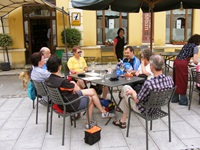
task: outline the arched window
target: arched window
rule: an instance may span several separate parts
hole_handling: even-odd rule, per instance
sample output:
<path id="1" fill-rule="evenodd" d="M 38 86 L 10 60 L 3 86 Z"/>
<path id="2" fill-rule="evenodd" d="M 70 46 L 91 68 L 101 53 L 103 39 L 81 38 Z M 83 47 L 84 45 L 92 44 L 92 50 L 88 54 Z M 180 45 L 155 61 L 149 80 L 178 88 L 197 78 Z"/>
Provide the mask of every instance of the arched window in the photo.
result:
<path id="1" fill-rule="evenodd" d="M 166 11 L 166 43 L 172 43 L 172 41 L 187 41 L 190 36 L 191 36 L 192 32 L 192 17 L 193 13 L 192 9 L 187 9 L 185 10 L 176 10 Z"/>

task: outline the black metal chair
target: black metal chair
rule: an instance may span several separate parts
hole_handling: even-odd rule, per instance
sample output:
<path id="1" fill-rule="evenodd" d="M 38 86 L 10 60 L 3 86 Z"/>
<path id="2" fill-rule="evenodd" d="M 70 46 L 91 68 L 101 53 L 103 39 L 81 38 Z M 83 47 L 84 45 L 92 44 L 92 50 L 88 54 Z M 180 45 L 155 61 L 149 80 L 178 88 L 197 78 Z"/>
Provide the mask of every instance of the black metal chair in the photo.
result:
<path id="1" fill-rule="evenodd" d="M 132 97 L 129 98 L 128 101 L 130 111 L 129 112 L 128 122 L 127 131 L 127 135 L 126 135 L 128 138 L 129 132 L 130 123 L 131 113 L 132 111 L 136 114 L 144 119 L 145 119 L 146 129 L 146 149 L 148 149 L 148 121 L 150 121 L 150 130 L 152 130 L 152 121 L 163 117 L 168 116 L 169 132 L 169 142 L 171 142 L 171 128 L 170 111 L 170 102 L 174 94 L 176 87 L 173 87 L 173 88 L 158 92 L 151 92 L 148 98 L 148 103 L 147 101 L 145 105 L 144 106 L 141 102 L 140 105 L 141 105 L 145 108 L 145 112 L 141 114 L 133 110 L 131 106 Z M 166 112 L 162 110 L 161 109 L 162 105 L 163 107 L 164 105 L 168 105 L 168 111 Z M 153 109 L 152 113 L 147 113 L 152 109 Z"/>
<path id="2" fill-rule="evenodd" d="M 37 97 L 36 108 L 36 124 L 38 124 L 38 108 L 39 98 L 45 96 L 47 97 L 47 105 L 43 105 L 47 107 L 47 116 L 46 120 L 47 118 L 46 123 L 46 132 L 48 132 L 49 115 L 49 97 L 48 93 L 46 89 L 46 87 L 43 82 L 40 82 L 33 80 L 33 83 L 37 93 Z"/>
<path id="3" fill-rule="evenodd" d="M 69 116 L 70 116 L 71 124 L 72 125 L 73 125 L 72 121 L 72 117 L 75 117 L 75 114 L 77 114 L 81 112 L 83 112 L 87 110 L 88 112 L 89 98 L 88 96 L 81 96 L 78 98 L 72 101 L 68 102 L 64 102 L 64 101 L 61 95 L 59 90 L 57 89 L 59 88 L 54 88 L 47 85 L 47 91 L 48 89 L 49 96 L 51 100 L 51 107 L 50 124 L 50 136 L 52 133 L 52 127 L 53 115 L 53 111 L 60 116 L 63 117 L 63 122 L 62 141 L 62 145 L 64 145 L 65 131 L 65 118 Z M 85 97 L 87 100 L 87 107 L 83 108 L 83 109 L 72 112 L 67 112 L 66 107 L 68 105 L 70 105 L 75 102 L 80 100 L 82 98 Z M 54 109 L 53 110 L 53 106 L 54 104 L 61 105 L 62 105 L 64 109 L 62 114 L 59 112 Z M 89 115 L 89 113 L 87 113 L 88 120 L 88 124 L 90 122 Z M 76 119 L 74 119 L 74 127 L 76 127 Z"/>
<path id="4" fill-rule="evenodd" d="M 190 87 L 190 91 L 189 98 L 190 100 L 188 109 L 190 110 L 191 105 L 192 101 L 193 91 L 198 92 L 200 95 L 200 91 L 197 89 L 195 84 L 200 84 L 200 72 L 198 72 L 197 73 L 196 68 L 192 68 L 194 69 L 191 69 L 191 76 Z M 200 96 L 199 99 L 199 103 L 198 103 L 200 106 Z"/>

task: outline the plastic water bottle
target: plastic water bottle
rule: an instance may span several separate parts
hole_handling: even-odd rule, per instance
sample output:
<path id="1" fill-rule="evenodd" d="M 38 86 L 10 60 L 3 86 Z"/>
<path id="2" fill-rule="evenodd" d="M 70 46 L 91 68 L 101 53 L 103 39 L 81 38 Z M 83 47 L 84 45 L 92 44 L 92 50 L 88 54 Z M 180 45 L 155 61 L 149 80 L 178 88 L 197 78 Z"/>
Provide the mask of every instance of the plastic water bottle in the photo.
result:
<path id="1" fill-rule="evenodd" d="M 119 77 L 121 73 L 120 67 L 117 65 L 116 70 L 116 76 Z"/>

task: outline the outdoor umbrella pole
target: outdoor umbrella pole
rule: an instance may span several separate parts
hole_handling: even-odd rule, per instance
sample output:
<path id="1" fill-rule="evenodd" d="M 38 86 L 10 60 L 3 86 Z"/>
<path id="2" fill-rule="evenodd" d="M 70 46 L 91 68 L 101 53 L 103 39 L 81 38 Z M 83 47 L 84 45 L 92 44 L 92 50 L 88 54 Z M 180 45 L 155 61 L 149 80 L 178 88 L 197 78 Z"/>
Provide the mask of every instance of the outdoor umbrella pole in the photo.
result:
<path id="1" fill-rule="evenodd" d="M 150 9 L 151 13 L 151 26 L 150 29 L 151 27 L 150 32 L 150 50 L 152 51 L 153 35 L 153 9 L 154 8 L 150 7 L 151 11 Z"/>
<path id="2" fill-rule="evenodd" d="M 62 7 L 62 16 L 64 29 L 64 38 L 66 51 L 66 56 L 68 62 L 68 53 L 67 44 L 66 35 L 65 24 L 64 11 L 64 7 Z"/>

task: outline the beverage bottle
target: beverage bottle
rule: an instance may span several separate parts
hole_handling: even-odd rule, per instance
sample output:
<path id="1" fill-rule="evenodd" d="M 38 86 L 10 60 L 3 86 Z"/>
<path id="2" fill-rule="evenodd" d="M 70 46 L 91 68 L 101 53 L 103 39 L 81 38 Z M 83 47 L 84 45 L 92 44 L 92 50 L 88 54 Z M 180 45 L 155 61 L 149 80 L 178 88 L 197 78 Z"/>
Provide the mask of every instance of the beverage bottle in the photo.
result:
<path id="1" fill-rule="evenodd" d="M 117 65 L 116 70 L 116 76 L 119 77 L 121 73 L 120 67 Z"/>

